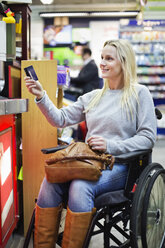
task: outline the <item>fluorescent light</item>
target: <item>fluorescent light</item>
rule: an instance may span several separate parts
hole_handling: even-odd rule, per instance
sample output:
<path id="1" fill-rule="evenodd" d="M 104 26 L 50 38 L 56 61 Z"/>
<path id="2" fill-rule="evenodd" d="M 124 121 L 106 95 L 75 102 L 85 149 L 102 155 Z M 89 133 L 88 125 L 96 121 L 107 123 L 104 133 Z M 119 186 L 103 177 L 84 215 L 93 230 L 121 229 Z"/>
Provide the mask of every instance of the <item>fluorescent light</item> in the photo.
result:
<path id="1" fill-rule="evenodd" d="M 122 12 L 118 11 L 120 12 L 94 12 L 90 13 L 90 16 L 105 16 L 109 17 L 107 16 L 111 17 L 115 17 L 115 16 L 119 17 L 122 16 L 120 17 L 129 16 L 137 16 L 138 14 L 138 12 L 136 11 L 132 12 L 134 11 L 130 12 Z"/>
<path id="2" fill-rule="evenodd" d="M 40 13 L 40 17 L 49 17 L 47 18 L 56 17 L 61 17 L 65 16 L 72 17 L 84 17 L 82 16 L 91 17 L 106 17 L 104 16 L 109 17 L 128 17 L 137 16 L 139 12 L 138 11 L 122 12 L 118 11 L 120 12 L 50 12 Z"/>
<path id="3" fill-rule="evenodd" d="M 79 12 L 70 13 L 69 12 L 63 13 L 52 13 L 46 12 L 48 13 L 40 13 L 40 17 L 49 17 L 47 18 L 56 17 L 64 17 L 62 16 L 74 17 L 89 16 L 89 14 L 84 12 L 80 13 L 82 12 L 78 13 Z"/>

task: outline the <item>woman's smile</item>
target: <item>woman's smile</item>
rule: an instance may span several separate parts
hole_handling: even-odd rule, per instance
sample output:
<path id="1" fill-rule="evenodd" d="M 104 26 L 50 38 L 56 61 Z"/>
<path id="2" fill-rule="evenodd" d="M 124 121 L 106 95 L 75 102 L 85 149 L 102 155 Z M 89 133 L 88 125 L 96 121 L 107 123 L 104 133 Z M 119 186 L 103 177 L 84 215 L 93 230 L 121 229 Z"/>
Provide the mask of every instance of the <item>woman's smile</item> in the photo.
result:
<path id="1" fill-rule="evenodd" d="M 108 69 L 103 68 L 102 70 L 101 68 L 102 73 L 105 73 L 110 70 Z"/>

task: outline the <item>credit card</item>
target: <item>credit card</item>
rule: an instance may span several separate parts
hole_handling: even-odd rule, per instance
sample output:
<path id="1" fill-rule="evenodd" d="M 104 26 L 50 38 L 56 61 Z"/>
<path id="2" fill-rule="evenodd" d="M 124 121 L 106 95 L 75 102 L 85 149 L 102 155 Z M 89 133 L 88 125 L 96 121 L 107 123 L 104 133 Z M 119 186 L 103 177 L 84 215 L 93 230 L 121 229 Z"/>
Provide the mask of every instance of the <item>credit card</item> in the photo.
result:
<path id="1" fill-rule="evenodd" d="M 24 69 L 25 72 L 27 76 L 28 76 L 34 80 L 37 81 L 38 79 L 38 78 L 34 69 L 32 65 L 30 66 L 29 66 L 25 68 Z"/>

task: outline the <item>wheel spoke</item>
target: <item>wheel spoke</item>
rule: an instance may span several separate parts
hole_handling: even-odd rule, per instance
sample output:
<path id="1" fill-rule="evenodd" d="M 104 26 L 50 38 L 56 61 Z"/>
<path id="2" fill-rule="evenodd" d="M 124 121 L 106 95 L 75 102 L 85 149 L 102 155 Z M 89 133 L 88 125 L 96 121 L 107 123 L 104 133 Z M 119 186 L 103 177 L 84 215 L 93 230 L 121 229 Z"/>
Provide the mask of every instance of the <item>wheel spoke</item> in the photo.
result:
<path id="1" fill-rule="evenodd" d="M 155 233 L 155 224 L 153 227 L 148 230 L 147 228 L 147 234 L 146 232 L 147 238 L 147 243 L 149 248 L 155 248 L 155 239 L 153 233 Z"/>

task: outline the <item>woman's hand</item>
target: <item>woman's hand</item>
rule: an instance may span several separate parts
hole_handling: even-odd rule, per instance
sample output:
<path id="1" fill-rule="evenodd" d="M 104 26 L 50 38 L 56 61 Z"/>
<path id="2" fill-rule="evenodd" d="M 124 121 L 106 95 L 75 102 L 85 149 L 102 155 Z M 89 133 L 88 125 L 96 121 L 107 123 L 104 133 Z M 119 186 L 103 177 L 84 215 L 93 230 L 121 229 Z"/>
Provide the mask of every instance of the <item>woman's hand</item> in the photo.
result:
<path id="1" fill-rule="evenodd" d="M 87 142 L 89 146 L 90 146 L 92 150 L 98 150 L 102 152 L 105 152 L 107 148 L 107 144 L 105 139 L 103 137 L 97 136 L 93 136 L 89 138 L 88 138 Z"/>
<path id="2" fill-rule="evenodd" d="M 42 98 L 44 94 L 44 90 L 43 90 L 42 86 L 39 81 L 36 81 L 32 79 L 31 78 L 26 76 L 24 79 L 26 83 L 26 86 L 28 90 L 31 94 L 35 95 L 37 99 L 38 100 Z"/>

